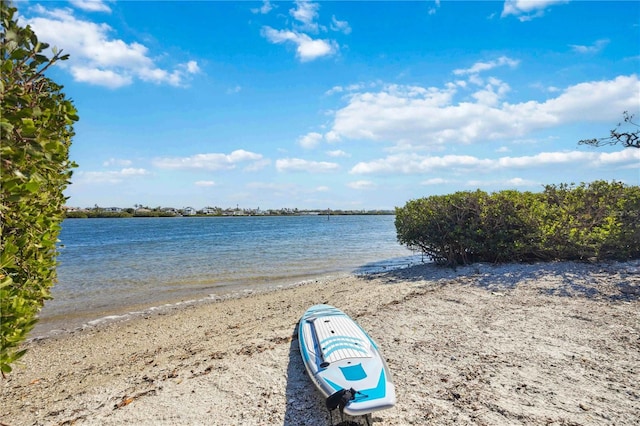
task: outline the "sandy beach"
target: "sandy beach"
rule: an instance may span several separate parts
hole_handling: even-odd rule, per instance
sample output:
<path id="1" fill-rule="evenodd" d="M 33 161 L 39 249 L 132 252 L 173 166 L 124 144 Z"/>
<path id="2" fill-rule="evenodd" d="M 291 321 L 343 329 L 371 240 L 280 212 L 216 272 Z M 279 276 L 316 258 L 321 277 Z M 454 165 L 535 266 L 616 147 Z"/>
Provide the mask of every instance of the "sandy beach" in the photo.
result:
<path id="1" fill-rule="evenodd" d="M 293 287 L 226 300 L 183 306 L 28 342 L 28 353 L 1 384 L 0 425 L 329 425 L 329 416 L 322 397 L 305 374 L 295 331 L 299 318 L 310 305 L 323 302 L 337 306 L 358 321 L 377 342 L 393 374 L 399 401 L 394 408 L 373 414 L 373 425 L 521 425 L 635 425 L 640 417 L 640 261 L 621 263 L 552 263 L 528 265 L 473 265 L 455 270 L 425 265 L 378 274 L 311 282 Z"/>

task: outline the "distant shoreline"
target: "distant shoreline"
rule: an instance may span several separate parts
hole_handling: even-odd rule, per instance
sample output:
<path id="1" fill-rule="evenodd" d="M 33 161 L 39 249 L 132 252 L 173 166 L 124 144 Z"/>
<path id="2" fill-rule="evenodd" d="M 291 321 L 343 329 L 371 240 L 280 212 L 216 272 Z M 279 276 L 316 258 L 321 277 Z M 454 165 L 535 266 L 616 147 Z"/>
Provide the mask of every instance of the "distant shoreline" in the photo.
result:
<path id="1" fill-rule="evenodd" d="M 146 210 L 142 211 L 133 209 L 126 209 L 111 208 L 107 209 L 65 209 L 65 218 L 89 219 L 92 218 L 138 218 L 161 217 L 271 217 L 294 216 L 360 216 L 383 215 L 395 215 L 395 211 L 389 210 L 332 210 L 328 211 L 308 210 L 301 210 L 285 211 L 279 210 L 259 212 L 251 211 L 225 211 L 218 213 L 205 213 L 201 211 L 189 212 L 185 212 L 178 210 Z"/>

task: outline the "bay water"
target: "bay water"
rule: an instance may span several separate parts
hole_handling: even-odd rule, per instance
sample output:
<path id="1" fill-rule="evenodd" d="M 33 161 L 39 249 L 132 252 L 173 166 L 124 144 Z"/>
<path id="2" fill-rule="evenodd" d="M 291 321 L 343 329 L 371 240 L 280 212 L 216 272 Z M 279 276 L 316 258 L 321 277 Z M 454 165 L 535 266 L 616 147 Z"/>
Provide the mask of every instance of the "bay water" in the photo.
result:
<path id="1" fill-rule="evenodd" d="M 369 215 L 337 216 L 307 215 L 302 216 L 200 217 L 158 218 L 69 219 L 63 222 L 60 237 L 58 280 L 52 291 L 53 299 L 47 301 L 39 316 L 40 320 L 30 336 L 34 337 L 117 319 L 176 304 L 226 297 L 240 296 L 246 293 L 293 285 L 310 280 L 333 278 L 346 274 L 375 272 L 407 266 L 419 262 L 420 258 L 397 242 L 393 215 Z"/>

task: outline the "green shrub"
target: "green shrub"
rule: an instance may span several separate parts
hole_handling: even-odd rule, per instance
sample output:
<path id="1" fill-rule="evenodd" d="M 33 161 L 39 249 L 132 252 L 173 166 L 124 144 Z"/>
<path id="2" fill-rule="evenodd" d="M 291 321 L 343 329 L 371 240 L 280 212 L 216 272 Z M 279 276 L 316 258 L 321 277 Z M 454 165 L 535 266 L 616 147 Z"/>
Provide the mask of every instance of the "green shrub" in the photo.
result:
<path id="1" fill-rule="evenodd" d="M 640 258 L 640 186 L 625 187 L 621 195 L 617 198 L 616 203 L 609 215 L 615 217 L 616 226 L 611 226 L 612 231 L 603 244 L 603 253 L 609 258 L 613 258 L 618 260 L 635 259 Z M 613 217 L 607 220 L 612 222 Z"/>
<path id="2" fill-rule="evenodd" d="M 540 201 L 540 196 L 529 192 L 521 193 L 511 190 L 507 190 L 493 194 L 485 198 L 485 203 L 482 207 L 481 219 L 477 233 L 481 238 L 477 241 L 479 256 L 485 261 L 495 262 L 524 261 L 538 259 L 541 255 L 534 248 L 540 242 L 538 233 L 539 219 L 534 212 Z"/>
<path id="3" fill-rule="evenodd" d="M 570 260 L 605 259 L 626 260 L 640 257 L 640 222 L 637 215 L 640 210 L 640 187 L 614 182 L 597 181 L 587 185 L 547 185 L 542 193 L 503 191 L 488 195 L 481 191 L 456 193 L 444 196 L 435 196 L 409 201 L 404 207 L 396 209 L 396 228 L 398 241 L 412 249 L 419 249 L 436 263 L 452 265 L 466 264 L 478 261 L 495 262 L 544 260 Z"/>
<path id="4" fill-rule="evenodd" d="M 0 370 L 3 375 L 11 370 L 10 366 L 24 354 L 19 345 L 36 323 L 36 315 L 46 299 L 50 298 L 50 287 L 56 282 L 56 244 L 63 216 L 64 190 L 71 176 L 71 169 L 76 165 L 69 161 L 68 153 L 73 133 L 73 124 L 78 118 L 73 104 L 65 98 L 60 86 L 44 76 L 44 71 L 55 62 L 66 58 L 57 53 L 49 60 L 42 52 L 49 46 L 39 42 L 32 29 L 19 27 L 14 18 L 16 10 L 2 0 L 0 7 L 3 30 L 0 42 L 1 62 L 0 66 L 1 142 L 0 151 L 1 165 L 0 216 L 1 242 L 0 273 Z"/>
<path id="5" fill-rule="evenodd" d="M 638 194 L 640 188 L 636 186 L 628 187 L 621 183 L 615 182 L 596 181 L 588 185 L 582 184 L 576 187 L 567 185 L 549 185 L 545 187 L 546 207 L 543 228 L 543 238 L 546 243 L 546 251 L 549 257 L 571 260 L 581 260 L 590 258 L 623 260 L 637 257 L 640 244 L 639 232 L 640 228 L 637 219 L 639 203 Z M 635 217 L 635 221 L 629 220 Z"/>
<path id="6" fill-rule="evenodd" d="M 487 194 L 481 191 L 474 192 L 458 192 L 450 195 L 436 196 L 409 201 L 404 208 L 397 208 L 395 223 L 399 242 L 406 245 L 410 248 L 420 250 L 435 262 L 451 264 L 468 263 L 474 261 L 478 243 L 483 239 L 477 234 L 481 217 L 481 206 Z"/>

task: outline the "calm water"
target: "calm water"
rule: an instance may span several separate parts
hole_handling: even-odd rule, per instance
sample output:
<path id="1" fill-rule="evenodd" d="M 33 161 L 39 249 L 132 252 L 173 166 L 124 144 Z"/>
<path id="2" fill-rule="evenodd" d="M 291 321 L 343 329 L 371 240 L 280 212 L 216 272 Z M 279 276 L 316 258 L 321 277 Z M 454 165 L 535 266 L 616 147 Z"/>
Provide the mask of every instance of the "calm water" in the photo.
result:
<path id="1" fill-rule="evenodd" d="M 393 216 L 306 216 L 286 217 L 133 218 L 129 219 L 68 219 L 63 222 L 57 284 L 52 291 L 55 300 L 47 301 L 32 336 L 42 335 L 54 329 L 72 329 L 93 320 L 179 301 L 217 297 L 281 285 L 290 285 L 312 278 L 320 278 L 348 273 L 364 273 L 416 263 L 417 256 L 397 243 Z"/>

